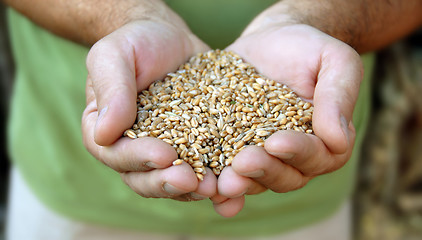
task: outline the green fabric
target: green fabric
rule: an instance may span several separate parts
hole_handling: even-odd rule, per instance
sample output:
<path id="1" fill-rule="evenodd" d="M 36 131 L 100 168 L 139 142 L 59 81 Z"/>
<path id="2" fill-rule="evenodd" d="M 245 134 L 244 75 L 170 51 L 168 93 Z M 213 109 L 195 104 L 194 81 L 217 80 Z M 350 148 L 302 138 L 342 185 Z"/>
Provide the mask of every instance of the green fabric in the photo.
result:
<path id="1" fill-rule="evenodd" d="M 275 0 L 250 0 L 246 1 L 242 0 L 211 0 L 166 0 L 166 3 L 175 11 L 186 20 L 187 23 L 191 30 L 200 38 L 208 43 L 212 49 L 218 48 L 223 49 L 235 40 L 240 35 L 242 31 L 252 19 L 262 11 L 277 1 Z"/>
<path id="2" fill-rule="evenodd" d="M 360 147 L 368 119 L 370 87 L 367 74 L 362 86 L 354 120 L 358 135 L 352 159 L 339 171 L 316 178 L 302 189 L 287 194 L 276 194 L 269 191 L 263 194 L 248 197 L 244 209 L 235 217 L 227 219 L 216 215 L 209 200 L 186 203 L 163 199 L 147 199 L 140 197 L 130 190 L 121 180 L 119 175 L 96 160 L 86 151 L 82 143 L 81 128 L 81 117 L 85 104 L 84 88 L 87 72 L 85 68 L 85 59 L 88 49 L 58 37 L 38 27 L 11 9 L 8 15 L 10 24 L 12 45 L 17 68 L 15 85 L 8 130 L 9 150 L 14 163 L 19 169 L 38 198 L 50 208 L 71 218 L 111 226 L 136 229 L 145 232 L 176 233 L 204 235 L 247 236 L 274 234 L 297 228 L 322 219 L 335 212 L 353 190 Z M 222 48 L 235 39 L 242 29 L 253 16 L 264 9 L 271 1 L 244 1 L 221 1 L 209 3 L 198 13 L 187 10 L 183 15 L 188 21 L 190 26 L 202 37 L 212 39 L 211 46 Z M 202 6 L 196 1 L 180 1 L 180 5 L 173 6 L 179 13 L 189 3 L 193 9 Z M 367 69 L 371 67 L 372 57 L 364 58 Z M 229 24 L 221 24 L 220 20 L 227 17 Z M 239 9 L 240 5 L 243 11 L 229 11 L 224 8 Z M 204 29 L 198 28 L 204 23 L 208 27 Z M 228 36 L 218 34 L 220 30 Z M 196 22 L 188 20 L 197 18 Z"/>

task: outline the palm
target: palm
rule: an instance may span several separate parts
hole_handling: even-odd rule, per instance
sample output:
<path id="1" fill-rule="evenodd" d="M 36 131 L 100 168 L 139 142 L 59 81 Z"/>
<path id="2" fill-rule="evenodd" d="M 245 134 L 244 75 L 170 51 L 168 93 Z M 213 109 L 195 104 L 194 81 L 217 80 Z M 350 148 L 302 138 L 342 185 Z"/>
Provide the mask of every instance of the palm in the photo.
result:
<path id="1" fill-rule="evenodd" d="M 236 42 L 228 48 L 240 54 L 256 67 L 262 73 L 268 77 L 283 83 L 294 89 L 300 96 L 312 100 L 320 68 L 321 61 L 326 48 L 338 48 L 338 54 L 341 55 L 344 47 L 342 43 L 315 29 L 308 26 L 290 26 L 279 29 L 271 30 L 271 29 L 254 34 L 247 35 Z"/>

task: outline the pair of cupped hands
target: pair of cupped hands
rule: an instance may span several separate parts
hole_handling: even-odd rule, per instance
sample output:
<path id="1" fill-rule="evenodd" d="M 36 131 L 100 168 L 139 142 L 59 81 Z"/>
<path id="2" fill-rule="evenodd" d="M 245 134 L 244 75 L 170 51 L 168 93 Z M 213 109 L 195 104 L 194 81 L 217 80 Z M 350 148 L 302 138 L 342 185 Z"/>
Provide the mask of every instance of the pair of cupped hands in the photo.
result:
<path id="1" fill-rule="evenodd" d="M 186 163 L 174 167 L 171 163 L 179 157 L 172 146 L 158 139 L 147 137 L 134 140 L 122 137 L 123 131 L 131 127 L 136 117 L 136 101 L 138 93 L 155 81 L 162 78 L 197 53 L 209 50 L 208 46 L 190 32 L 186 25 L 161 21 L 140 20 L 128 23 L 97 42 L 90 50 L 87 60 L 88 75 L 86 89 L 87 105 L 83 114 L 82 125 L 84 144 L 93 156 L 120 174 L 123 181 L 136 193 L 146 198 L 169 198 L 180 201 L 211 200 L 217 213 L 226 217 L 234 216 L 244 207 L 245 195 L 259 194 L 269 189 L 280 194 L 304 187 L 313 177 L 340 169 L 350 158 L 356 134 L 352 122 L 352 115 L 362 77 L 362 66 L 359 55 L 348 45 L 308 25 L 296 24 L 257 26 L 249 26 L 237 40 L 226 48 L 239 55 L 269 78 L 285 84 L 291 88 L 302 98 L 314 103 L 313 123 L 314 135 L 290 131 L 278 131 L 266 140 L 265 147 L 249 146 L 237 154 L 230 167 L 226 167 L 218 178 L 209 169 L 203 181 L 199 181 L 191 167 Z"/>

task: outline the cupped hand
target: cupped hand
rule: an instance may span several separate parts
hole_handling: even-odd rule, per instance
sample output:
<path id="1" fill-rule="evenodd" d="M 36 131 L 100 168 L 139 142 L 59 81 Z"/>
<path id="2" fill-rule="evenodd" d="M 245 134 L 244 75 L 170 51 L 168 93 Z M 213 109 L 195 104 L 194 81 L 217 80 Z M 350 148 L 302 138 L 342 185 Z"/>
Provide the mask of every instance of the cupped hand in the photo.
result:
<path id="1" fill-rule="evenodd" d="M 106 165 L 118 172 L 125 183 L 138 194 L 144 197 L 163 198 L 170 198 L 185 201 L 204 199 L 214 195 L 216 191 L 216 177 L 211 174 L 206 175 L 204 180 L 199 182 L 191 167 L 187 163 L 177 166 L 172 166 L 172 162 L 177 159 L 177 154 L 172 146 L 158 139 L 147 137 L 133 140 L 121 137 L 124 131 L 132 126 L 135 120 L 137 113 L 136 99 L 139 92 L 146 88 L 153 82 L 164 77 L 166 73 L 173 71 L 195 53 L 205 51 L 209 48 L 189 31 L 186 26 L 179 21 L 169 22 L 161 21 L 139 20 L 127 24 L 97 42 L 91 49 L 87 58 L 88 75 L 86 89 L 87 105 L 82 117 L 82 127 L 84 144 L 91 154 Z"/>
<path id="2" fill-rule="evenodd" d="M 314 103 L 313 124 L 314 135 L 291 131 L 280 131 L 275 133 L 265 141 L 265 147 L 250 146 L 239 152 L 232 162 L 232 166 L 224 169 L 218 180 L 218 194 L 212 198 L 215 210 L 223 216 L 234 216 L 243 208 L 244 200 L 244 195 L 260 193 L 269 189 L 278 193 L 287 192 L 304 187 L 307 182 L 316 176 L 334 171 L 342 167 L 350 158 L 354 144 L 355 132 L 352 122 L 352 115 L 363 73 L 360 57 L 353 49 L 346 44 L 310 26 L 297 24 L 299 25 L 275 26 L 247 31 L 227 49 L 238 54 L 258 69 L 258 71 L 269 78 L 285 84 L 295 91 L 301 98 Z"/>

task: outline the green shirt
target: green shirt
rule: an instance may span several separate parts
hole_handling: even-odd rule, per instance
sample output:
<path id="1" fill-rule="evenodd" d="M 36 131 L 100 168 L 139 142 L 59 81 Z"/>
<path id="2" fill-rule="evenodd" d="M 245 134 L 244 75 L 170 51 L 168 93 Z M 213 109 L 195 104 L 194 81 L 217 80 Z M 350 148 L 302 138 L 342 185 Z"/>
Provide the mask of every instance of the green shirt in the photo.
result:
<path id="1" fill-rule="evenodd" d="M 355 112 L 354 121 L 357 131 L 357 138 L 352 159 L 340 170 L 314 179 L 306 187 L 293 192 L 278 194 L 268 191 L 259 195 L 247 196 L 245 207 L 236 217 L 226 219 L 216 214 L 209 200 L 188 203 L 165 199 L 148 199 L 138 196 L 121 181 L 119 174 L 110 169 L 92 157 L 83 146 L 81 132 L 81 116 L 85 106 L 85 82 L 87 74 L 85 66 L 85 59 L 88 49 L 54 35 L 40 28 L 11 9 L 9 15 L 11 40 L 16 64 L 16 79 L 8 128 L 9 148 L 12 159 L 37 197 L 47 206 L 57 212 L 74 219 L 110 226 L 135 229 L 146 232 L 175 233 L 205 235 L 246 236 L 275 234 L 303 226 L 320 220 L 336 211 L 346 198 L 352 193 L 358 160 L 359 152 L 368 118 L 370 85 L 368 79 L 363 82 Z M 168 2 L 188 23 L 195 33 L 213 47 L 223 48 L 235 39 L 253 17 L 274 2 L 257 0 L 249 1 L 234 0 L 200 1 L 179 0 Z M 371 57 L 363 57 L 368 70 L 372 61 Z M 370 75 L 367 70 L 366 79 Z"/>

